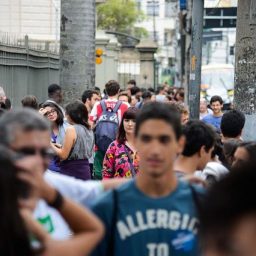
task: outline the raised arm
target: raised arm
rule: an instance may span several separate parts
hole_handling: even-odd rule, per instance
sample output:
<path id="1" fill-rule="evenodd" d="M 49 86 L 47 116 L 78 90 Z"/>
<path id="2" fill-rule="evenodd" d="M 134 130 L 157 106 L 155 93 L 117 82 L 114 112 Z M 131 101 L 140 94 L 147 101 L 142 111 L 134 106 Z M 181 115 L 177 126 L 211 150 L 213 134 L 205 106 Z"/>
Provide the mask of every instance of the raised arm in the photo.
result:
<path id="1" fill-rule="evenodd" d="M 32 189 L 39 198 L 43 199 L 52 207 L 58 210 L 69 226 L 74 233 L 70 239 L 66 241 L 52 241 L 51 237 L 46 236 L 44 232 L 41 232 L 39 228 L 31 222 L 30 223 L 32 228 L 30 229 L 44 246 L 45 250 L 45 255 L 50 256 L 81 256 L 89 254 L 91 251 L 101 239 L 104 233 L 104 229 L 102 223 L 88 210 L 75 203 L 69 199 L 62 197 L 60 193 L 46 182 L 43 177 L 42 169 L 38 167 L 39 156 L 27 157 L 17 161 L 17 166 L 23 169 L 19 171 L 18 177 L 30 185 Z"/>
<path id="2" fill-rule="evenodd" d="M 56 147 L 52 142 L 51 144 L 52 148 L 55 152 L 60 158 L 60 159 L 65 160 L 67 159 L 76 140 L 76 132 L 74 127 L 72 126 L 68 126 L 70 127 L 67 127 L 63 145 L 62 148 L 60 148 Z"/>
<path id="3" fill-rule="evenodd" d="M 88 255 L 92 251 L 102 238 L 104 234 L 104 229 L 103 225 L 99 219 L 92 213 L 88 210 L 75 203 L 69 199 L 63 198 L 61 205 L 57 207 L 59 212 L 66 221 L 70 227 L 74 234 L 72 238 L 66 241 L 60 241 L 58 242 L 50 240 L 46 245 L 46 255 L 58 256 L 62 256 L 68 255 L 73 256 Z M 55 196 L 48 203 L 52 204 L 59 195 L 55 190 Z"/>

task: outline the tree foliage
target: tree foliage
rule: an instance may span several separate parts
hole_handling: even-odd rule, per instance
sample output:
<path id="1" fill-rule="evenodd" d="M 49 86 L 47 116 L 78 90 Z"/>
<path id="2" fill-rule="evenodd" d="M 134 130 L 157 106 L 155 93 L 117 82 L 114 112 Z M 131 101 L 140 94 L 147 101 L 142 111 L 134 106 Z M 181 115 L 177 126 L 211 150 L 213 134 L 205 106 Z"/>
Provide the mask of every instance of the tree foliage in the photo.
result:
<path id="1" fill-rule="evenodd" d="M 117 32 L 128 33 L 137 36 L 145 36 L 147 32 L 142 28 L 134 28 L 135 23 L 144 20 L 144 14 L 140 11 L 138 9 L 134 0 L 107 0 L 104 4 L 100 4 L 97 8 L 97 19 L 98 28 L 101 29 L 113 31 Z"/>

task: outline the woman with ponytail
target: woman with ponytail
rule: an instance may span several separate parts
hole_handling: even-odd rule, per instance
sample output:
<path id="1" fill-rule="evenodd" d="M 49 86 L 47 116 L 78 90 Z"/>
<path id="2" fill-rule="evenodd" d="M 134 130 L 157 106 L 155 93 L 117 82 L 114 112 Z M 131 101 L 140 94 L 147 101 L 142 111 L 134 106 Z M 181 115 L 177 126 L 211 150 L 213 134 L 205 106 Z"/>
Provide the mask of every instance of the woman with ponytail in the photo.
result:
<path id="1" fill-rule="evenodd" d="M 88 113 L 87 109 L 83 103 L 77 100 L 71 103 L 66 106 L 66 115 L 67 121 L 72 125 L 67 128 L 63 144 L 64 145 L 52 144 L 52 148 L 61 160 L 60 165 L 60 173 L 67 175 L 72 176 L 79 179 L 86 180 L 91 179 L 91 174 L 88 159 L 92 156 L 94 143 L 94 136 L 90 126 L 88 122 Z"/>

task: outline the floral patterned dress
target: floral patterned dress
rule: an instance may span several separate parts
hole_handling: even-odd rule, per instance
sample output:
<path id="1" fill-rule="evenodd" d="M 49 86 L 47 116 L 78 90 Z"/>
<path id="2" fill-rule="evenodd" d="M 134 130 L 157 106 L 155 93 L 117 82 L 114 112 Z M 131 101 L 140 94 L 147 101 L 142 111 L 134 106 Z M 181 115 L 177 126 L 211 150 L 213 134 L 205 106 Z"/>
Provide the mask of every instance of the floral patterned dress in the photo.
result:
<path id="1" fill-rule="evenodd" d="M 139 170 L 139 163 L 138 154 L 135 153 L 137 152 L 133 152 L 131 148 L 126 144 L 120 144 L 116 139 L 115 141 L 111 143 L 105 155 L 103 163 L 103 179 L 116 178 L 130 178 L 137 174 Z"/>

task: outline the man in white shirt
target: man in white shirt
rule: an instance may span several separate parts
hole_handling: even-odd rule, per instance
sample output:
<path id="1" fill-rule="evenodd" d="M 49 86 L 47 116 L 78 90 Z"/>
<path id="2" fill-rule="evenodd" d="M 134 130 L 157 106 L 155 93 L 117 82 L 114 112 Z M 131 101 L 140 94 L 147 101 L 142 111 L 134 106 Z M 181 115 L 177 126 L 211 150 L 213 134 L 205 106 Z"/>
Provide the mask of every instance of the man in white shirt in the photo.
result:
<path id="1" fill-rule="evenodd" d="M 36 187 L 39 194 L 37 195 L 40 199 L 37 203 L 34 213 L 35 217 L 55 239 L 65 239 L 69 237 L 71 233 L 69 228 L 59 212 L 55 209 L 49 206 L 54 200 L 56 196 L 56 190 L 65 196 L 77 202 L 86 206 L 98 195 L 105 190 L 114 186 L 123 181 L 113 181 L 107 182 L 89 181 L 87 182 L 79 180 L 46 170 L 52 153 L 49 151 L 50 147 L 50 135 L 49 124 L 41 115 L 34 111 L 29 109 L 24 109 L 5 113 L 0 120 L 0 144 L 7 147 L 16 153 L 17 157 L 16 164 L 23 169 L 22 174 L 23 179 L 30 184 L 31 188 Z"/>

